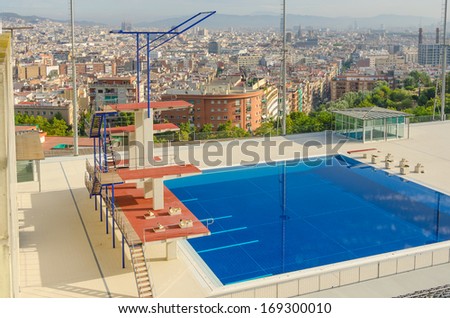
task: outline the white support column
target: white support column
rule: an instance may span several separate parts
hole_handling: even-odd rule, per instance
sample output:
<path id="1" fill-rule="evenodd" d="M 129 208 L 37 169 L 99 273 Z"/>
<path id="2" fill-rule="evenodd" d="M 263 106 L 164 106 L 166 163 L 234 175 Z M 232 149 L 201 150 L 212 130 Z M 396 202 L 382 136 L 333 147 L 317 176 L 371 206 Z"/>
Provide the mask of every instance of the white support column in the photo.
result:
<path id="1" fill-rule="evenodd" d="M 164 186 L 163 179 L 161 178 L 156 178 L 152 179 L 153 202 L 153 209 L 156 210 L 160 210 L 164 208 Z"/>
<path id="2" fill-rule="evenodd" d="M 130 170 L 133 170 L 137 168 L 137 160 L 138 162 L 137 155 L 137 149 L 138 147 L 135 141 L 136 141 L 136 137 L 134 132 L 130 132 L 129 135 L 128 145 L 129 151 L 129 166 Z"/>
<path id="3" fill-rule="evenodd" d="M 41 162 L 40 160 L 36 160 L 36 164 L 37 176 L 39 187 L 39 192 L 42 192 L 42 188 L 41 173 Z"/>
<path id="4" fill-rule="evenodd" d="M 153 183 L 152 179 L 148 179 L 150 180 L 146 180 L 143 184 L 144 192 L 144 198 L 146 199 L 153 198 L 154 193 L 153 188 Z"/>
<path id="5" fill-rule="evenodd" d="M 19 269 L 18 253 L 19 249 L 19 239 L 17 207 L 17 198 L 16 185 L 17 181 L 15 139 L 14 118 L 14 102 L 13 95 L 11 39 L 9 34 L 4 34 L 0 36 L 0 148 L 0 297 L 16 297 L 18 293 Z"/>
<path id="6" fill-rule="evenodd" d="M 145 166 L 145 160 L 144 162 L 145 154 L 145 131 L 144 126 L 145 114 L 144 110 L 140 110 L 135 113 L 135 133 L 136 151 L 137 169 L 142 168 Z"/>
<path id="7" fill-rule="evenodd" d="M 151 166 L 152 159 L 153 155 L 150 151 L 150 145 L 153 141 L 153 118 L 147 118 L 147 111 L 145 111 L 144 128 L 143 144 L 144 146 L 144 154 L 145 164 L 144 162 L 145 167 L 147 167 Z"/>
<path id="8" fill-rule="evenodd" d="M 177 259 L 177 241 L 166 242 L 166 260 L 172 260 Z"/>

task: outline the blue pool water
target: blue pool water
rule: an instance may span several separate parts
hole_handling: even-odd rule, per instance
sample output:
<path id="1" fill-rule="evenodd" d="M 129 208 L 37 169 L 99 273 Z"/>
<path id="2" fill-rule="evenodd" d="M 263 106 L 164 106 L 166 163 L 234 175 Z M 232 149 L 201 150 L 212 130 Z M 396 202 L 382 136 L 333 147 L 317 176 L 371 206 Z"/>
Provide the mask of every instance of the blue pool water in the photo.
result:
<path id="1" fill-rule="evenodd" d="M 188 240 L 195 250 L 223 284 L 228 284 L 394 251 L 433 243 L 450 239 L 450 200 L 448 196 L 365 165 L 346 157 L 338 155 L 301 162 L 295 161 L 248 167 L 237 167 L 204 171 L 202 175 L 166 181 L 166 186 L 200 219 L 214 219 L 214 223 L 210 225 L 211 236 Z"/>

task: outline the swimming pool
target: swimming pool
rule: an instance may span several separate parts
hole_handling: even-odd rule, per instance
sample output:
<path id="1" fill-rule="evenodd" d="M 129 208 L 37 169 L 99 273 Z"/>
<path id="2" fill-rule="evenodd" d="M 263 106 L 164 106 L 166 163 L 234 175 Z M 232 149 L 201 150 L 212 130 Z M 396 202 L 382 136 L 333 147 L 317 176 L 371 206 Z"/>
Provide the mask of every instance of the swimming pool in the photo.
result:
<path id="1" fill-rule="evenodd" d="M 450 240 L 450 198 L 446 195 L 390 174 L 341 155 L 311 159 L 307 161 L 297 161 L 279 162 L 275 164 L 207 170 L 202 175 L 166 181 L 166 185 L 199 219 L 215 221 L 209 227 L 212 235 L 188 241 L 222 284 L 227 285 L 365 257 Z"/>

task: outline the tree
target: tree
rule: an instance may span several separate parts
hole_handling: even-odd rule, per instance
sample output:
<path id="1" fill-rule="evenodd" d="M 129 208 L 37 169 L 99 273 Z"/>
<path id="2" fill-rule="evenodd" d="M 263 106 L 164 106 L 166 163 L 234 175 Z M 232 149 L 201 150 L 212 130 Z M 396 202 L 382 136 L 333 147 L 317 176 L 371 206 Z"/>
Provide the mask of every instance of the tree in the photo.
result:
<path id="1" fill-rule="evenodd" d="M 227 122 L 219 125 L 217 129 L 218 132 L 222 132 L 224 133 L 224 137 L 235 138 L 241 137 L 245 137 L 251 135 L 245 129 L 238 127 L 232 124 L 232 123 L 229 119 Z"/>
<path id="2" fill-rule="evenodd" d="M 254 132 L 255 135 L 258 136 L 265 136 L 276 135 L 276 130 L 274 126 L 275 123 L 272 121 L 268 122 L 266 122 L 261 124 L 261 126 L 257 128 Z"/>
<path id="3" fill-rule="evenodd" d="M 403 84 L 404 88 L 408 90 L 414 90 L 416 87 L 416 80 L 411 76 L 409 76 L 404 79 Z"/>
<path id="4" fill-rule="evenodd" d="M 188 122 L 184 122 L 186 123 L 180 123 L 179 128 L 180 128 L 179 135 L 179 139 L 184 141 L 188 141 L 190 138 L 190 134 L 193 133 L 195 128 L 191 127 L 190 123 Z"/>

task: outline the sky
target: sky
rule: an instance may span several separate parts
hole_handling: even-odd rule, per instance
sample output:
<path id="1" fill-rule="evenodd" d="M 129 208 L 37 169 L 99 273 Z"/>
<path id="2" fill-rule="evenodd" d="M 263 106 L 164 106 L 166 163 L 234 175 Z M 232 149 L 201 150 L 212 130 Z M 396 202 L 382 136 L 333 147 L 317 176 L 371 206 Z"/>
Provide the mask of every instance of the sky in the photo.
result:
<path id="1" fill-rule="evenodd" d="M 242 15 L 249 14 L 281 14 L 281 0 L 146 0 L 74 0 L 76 20 L 84 20 L 112 24 L 127 21 L 134 23 L 155 21 L 168 17 L 191 16 L 199 12 L 216 10 L 217 13 Z M 334 17 L 346 16 L 351 17 L 369 17 L 383 14 L 410 15 L 437 18 L 435 20 L 440 21 L 443 0 L 286 0 L 287 13 L 295 14 Z M 69 0 L 0 0 L 0 12 L 12 12 L 23 15 L 36 15 L 44 17 L 67 20 L 69 16 Z"/>

